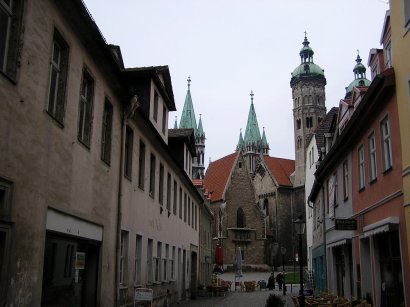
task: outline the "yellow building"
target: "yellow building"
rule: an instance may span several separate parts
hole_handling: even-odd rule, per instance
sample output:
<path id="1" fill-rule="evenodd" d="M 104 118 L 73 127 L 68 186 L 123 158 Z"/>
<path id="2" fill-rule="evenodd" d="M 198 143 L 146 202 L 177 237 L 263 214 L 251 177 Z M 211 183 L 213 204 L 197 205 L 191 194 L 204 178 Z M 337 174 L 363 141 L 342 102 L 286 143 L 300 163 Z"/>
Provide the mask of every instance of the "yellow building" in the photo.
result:
<path id="1" fill-rule="evenodd" d="M 396 79 L 396 88 L 399 118 L 402 152 L 402 167 L 404 202 L 404 207 L 406 219 L 407 235 L 407 242 L 410 247 L 410 62 L 408 59 L 410 48 L 410 0 L 396 0 L 390 2 L 391 43 L 391 47 L 385 56 L 385 61 L 391 61 L 391 65 L 394 67 Z"/>

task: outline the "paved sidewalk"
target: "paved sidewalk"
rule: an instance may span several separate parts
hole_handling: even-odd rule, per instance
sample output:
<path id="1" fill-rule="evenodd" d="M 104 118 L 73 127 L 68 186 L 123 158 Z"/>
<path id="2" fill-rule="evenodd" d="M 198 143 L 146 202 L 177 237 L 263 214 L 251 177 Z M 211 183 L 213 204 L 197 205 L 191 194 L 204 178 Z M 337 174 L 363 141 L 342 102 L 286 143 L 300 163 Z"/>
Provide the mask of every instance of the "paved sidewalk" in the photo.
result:
<path id="1" fill-rule="evenodd" d="M 240 291 L 239 286 L 235 292 L 234 285 L 235 276 L 231 273 L 225 273 L 218 276 L 224 280 L 232 280 L 231 292 L 227 292 L 226 296 L 210 297 L 199 297 L 194 300 L 188 300 L 170 305 L 174 307 L 246 307 L 250 306 L 255 307 L 265 307 L 266 301 L 270 294 L 275 294 L 286 300 L 287 307 L 293 307 L 294 305 L 290 296 L 298 294 L 299 287 L 295 286 L 292 286 L 292 294 L 290 285 L 287 286 L 287 295 L 283 297 L 283 293 L 277 287 L 273 290 L 258 290 L 251 292 Z M 251 281 L 253 280 L 258 281 L 263 279 L 267 281 L 270 273 L 244 273 L 240 280 L 243 281 Z"/>

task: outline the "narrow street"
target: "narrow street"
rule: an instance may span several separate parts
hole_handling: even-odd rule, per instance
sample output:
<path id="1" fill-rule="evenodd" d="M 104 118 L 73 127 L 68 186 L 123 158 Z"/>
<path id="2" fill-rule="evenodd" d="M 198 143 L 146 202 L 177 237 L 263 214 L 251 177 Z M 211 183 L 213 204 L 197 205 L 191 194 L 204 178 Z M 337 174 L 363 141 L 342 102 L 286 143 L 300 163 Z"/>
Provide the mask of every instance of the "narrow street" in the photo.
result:
<path id="1" fill-rule="evenodd" d="M 234 283 L 234 275 L 231 273 L 226 273 L 219 276 L 225 280 L 229 280 L 233 282 L 231 291 L 227 292 L 226 296 L 222 296 L 212 297 L 213 296 L 199 297 L 194 300 L 186 300 L 170 306 L 175 307 L 232 307 L 230 306 L 239 307 L 246 307 L 250 306 L 257 307 L 263 307 L 266 305 L 266 301 L 270 294 L 275 294 L 286 300 L 286 306 L 290 307 L 294 306 L 290 296 L 298 294 L 299 287 L 294 285 L 292 287 L 292 293 L 290 285 L 288 285 L 287 290 L 288 291 L 286 296 L 278 289 L 277 284 L 275 289 L 270 291 L 268 290 L 258 290 L 251 292 L 240 291 L 239 287 L 235 290 L 233 285 Z M 264 273 L 244 273 L 244 275 L 241 279 L 241 281 L 251 281 L 253 280 L 258 281 L 263 279 L 267 281 L 269 274 L 268 272 Z"/>

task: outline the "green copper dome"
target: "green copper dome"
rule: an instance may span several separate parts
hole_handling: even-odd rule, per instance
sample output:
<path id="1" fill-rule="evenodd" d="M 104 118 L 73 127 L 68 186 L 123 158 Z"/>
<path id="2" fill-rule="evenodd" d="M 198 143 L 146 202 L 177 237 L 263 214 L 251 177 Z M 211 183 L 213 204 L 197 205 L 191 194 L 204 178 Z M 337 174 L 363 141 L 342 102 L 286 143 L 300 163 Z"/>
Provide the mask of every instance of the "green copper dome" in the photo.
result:
<path id="1" fill-rule="evenodd" d="M 346 87 L 346 95 L 350 94 L 352 91 L 354 86 L 355 87 L 366 87 L 370 86 L 371 82 L 370 80 L 363 78 L 365 79 L 356 79 L 350 83 L 348 87 Z"/>
<path id="2" fill-rule="evenodd" d="M 305 38 L 304 36 L 303 46 L 299 53 L 301 58 L 301 64 L 297 67 L 294 70 L 291 74 L 292 75 L 292 79 L 304 76 L 323 76 L 324 78 L 324 70 L 319 66 L 313 62 L 313 57 L 314 53 L 313 49 L 309 46 L 310 42 L 308 40 L 306 36 L 306 31 L 305 33 Z"/>
<path id="3" fill-rule="evenodd" d="M 361 63 L 362 60 L 358 53 L 356 60 L 356 64 L 353 69 L 355 80 L 352 81 L 346 88 L 346 97 L 350 96 L 352 92 L 354 87 L 366 87 L 370 86 L 371 82 L 371 81 L 366 78 L 366 70 L 365 66 Z"/>
<path id="4" fill-rule="evenodd" d="M 292 77 L 297 77 L 303 75 L 320 75 L 324 76 L 324 70 L 319 66 L 317 65 L 312 62 L 310 63 L 303 63 L 296 67 L 292 73 Z"/>

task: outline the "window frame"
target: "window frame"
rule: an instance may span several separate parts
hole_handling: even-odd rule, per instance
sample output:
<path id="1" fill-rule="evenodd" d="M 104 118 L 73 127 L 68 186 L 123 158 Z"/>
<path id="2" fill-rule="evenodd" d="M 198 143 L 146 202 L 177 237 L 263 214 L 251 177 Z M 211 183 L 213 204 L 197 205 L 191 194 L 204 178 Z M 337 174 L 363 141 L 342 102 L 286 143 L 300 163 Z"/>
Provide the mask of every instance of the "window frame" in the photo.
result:
<path id="1" fill-rule="evenodd" d="M 369 161 L 368 165 L 369 177 L 370 182 L 376 181 L 377 177 L 377 161 L 376 136 L 373 130 L 369 135 L 368 138 L 368 151 Z"/>
<path id="2" fill-rule="evenodd" d="M 135 253 L 134 264 L 135 265 L 134 268 L 135 268 L 134 273 L 134 283 L 137 285 L 142 284 L 142 278 L 141 274 L 142 270 L 141 270 L 142 250 L 142 236 L 137 234 L 136 237 Z"/>
<path id="3" fill-rule="evenodd" d="M 68 76 L 69 47 L 63 36 L 59 33 L 57 29 L 54 29 L 50 60 L 48 88 L 46 112 L 61 126 L 63 126 L 65 113 L 66 99 L 66 92 Z M 56 46 L 58 47 L 59 51 L 58 62 L 55 61 L 55 54 Z M 56 78 L 55 85 L 53 86 L 53 73 L 56 72 Z M 55 92 L 51 93 L 53 87 Z"/>
<path id="4" fill-rule="evenodd" d="M 161 162 L 160 164 L 159 175 L 159 182 L 158 197 L 158 201 L 161 206 L 163 206 L 164 202 L 164 166 Z"/>
<path id="5" fill-rule="evenodd" d="M 167 176 L 167 181 L 166 196 L 167 198 L 166 203 L 167 209 L 170 214 L 171 210 L 171 184 L 172 180 L 171 175 L 168 171 Z"/>
<path id="6" fill-rule="evenodd" d="M 382 152 L 382 167 L 383 173 L 385 173 L 392 169 L 393 165 L 392 144 L 392 137 L 390 125 L 389 117 L 387 114 L 380 122 L 380 137 Z M 384 128 L 387 127 L 387 134 L 385 134 L 386 130 L 385 132 Z"/>
<path id="7" fill-rule="evenodd" d="M 133 146 L 133 142 L 134 134 L 133 129 L 129 126 L 127 124 L 125 133 L 124 152 L 124 177 L 125 177 L 131 181 L 132 179 L 132 166 Z"/>
<path id="8" fill-rule="evenodd" d="M 348 191 L 349 185 L 349 177 L 348 163 L 346 159 L 343 163 L 342 167 L 343 169 L 343 193 L 344 201 L 346 201 L 348 199 L 349 195 L 349 189 Z"/>
<path id="9" fill-rule="evenodd" d="M 410 25 L 410 1 L 408 0 L 403 0 L 403 27 L 405 30 L 406 31 L 409 29 Z"/>
<path id="10" fill-rule="evenodd" d="M 87 68 L 83 68 L 82 78 L 80 86 L 80 91 L 78 115 L 78 133 L 77 137 L 80 142 L 89 149 L 91 144 L 92 131 L 93 113 L 93 109 L 94 89 L 95 83 L 94 79 L 91 74 Z M 85 85 L 87 88 L 86 93 L 83 93 Z"/>
<path id="11" fill-rule="evenodd" d="M 357 152 L 358 170 L 358 176 L 359 182 L 358 180 L 359 186 L 358 185 L 359 191 L 364 189 L 365 187 L 365 159 L 364 146 L 362 145 L 361 144 L 358 148 Z"/>
<path id="12" fill-rule="evenodd" d="M 159 95 L 157 91 L 155 90 L 154 89 L 154 94 L 153 111 L 153 118 L 156 123 L 158 120 L 158 115 Z"/>
<path id="13" fill-rule="evenodd" d="M 127 285 L 128 271 L 128 260 L 129 240 L 129 232 L 125 230 L 121 230 L 120 252 L 119 276 L 119 281 L 120 285 Z"/>
<path id="14" fill-rule="evenodd" d="M 143 190 L 145 189 L 145 177 L 146 151 L 146 147 L 145 143 L 141 140 L 140 139 L 139 146 L 139 159 L 138 178 L 138 187 Z"/>
<path id="15" fill-rule="evenodd" d="M 152 153 L 151 152 L 150 161 L 150 178 L 149 193 L 150 197 L 154 198 L 155 196 L 155 182 L 156 162 L 156 158 L 154 154 Z"/>
<path id="16" fill-rule="evenodd" d="M 101 160 L 110 166 L 111 160 L 112 142 L 113 110 L 113 106 L 107 97 L 106 97 L 104 101 L 104 106 L 102 122 L 101 146 Z"/>
<path id="17" fill-rule="evenodd" d="M 4 37 L 5 37 L 4 42 L 0 42 L 0 56 L 3 56 L 0 60 L 0 73 L 13 83 L 15 84 L 17 80 L 17 72 L 21 55 L 21 45 L 23 10 L 24 1 L 20 0 L 11 0 L 9 6 L 3 1 L 0 2 L 0 9 L 7 17 L 7 28 Z"/>

